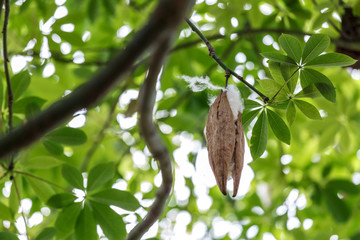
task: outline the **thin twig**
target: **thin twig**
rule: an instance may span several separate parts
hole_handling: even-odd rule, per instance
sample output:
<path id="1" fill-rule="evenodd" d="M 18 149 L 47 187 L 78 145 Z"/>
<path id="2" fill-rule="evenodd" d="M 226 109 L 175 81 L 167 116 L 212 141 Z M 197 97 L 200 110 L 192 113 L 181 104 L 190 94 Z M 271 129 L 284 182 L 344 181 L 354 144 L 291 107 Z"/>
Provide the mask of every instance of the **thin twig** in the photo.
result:
<path id="1" fill-rule="evenodd" d="M 77 111 L 80 109 L 91 107 L 103 97 L 116 83 L 124 80 L 125 73 L 131 71 L 134 64 L 138 58 L 142 55 L 161 38 L 168 34 L 176 26 L 178 26 L 179 16 L 184 17 L 181 10 L 187 8 L 194 0 L 184 0 L 180 1 L 166 0 L 161 0 L 147 23 L 140 31 L 135 34 L 133 39 L 129 43 L 109 64 L 96 74 L 88 81 L 77 88 L 70 94 L 53 104 L 44 111 L 35 116 L 20 127 L 16 128 L 10 133 L 0 139 L 0 158 L 31 144 L 56 127 L 63 123 Z"/>
<path id="2" fill-rule="evenodd" d="M 28 235 L 28 227 L 26 219 L 24 213 L 21 203 L 21 199 L 20 192 L 17 185 L 15 177 L 12 176 L 12 180 L 14 185 L 17 197 L 19 202 L 19 206 L 21 207 L 21 214 L 23 218 L 25 226 L 26 231 L 26 235 L 27 239 L 30 239 Z M 8 0 L 4 0 L 6 1 Z"/>
<path id="3" fill-rule="evenodd" d="M 162 184 L 157 193 L 156 198 L 147 216 L 133 229 L 131 231 L 128 236 L 128 240 L 140 239 L 145 232 L 151 227 L 160 216 L 164 208 L 172 187 L 173 178 L 172 174 L 171 157 L 158 132 L 157 127 L 153 121 L 153 114 L 152 116 L 155 100 L 157 79 L 161 69 L 162 65 L 167 53 L 166 53 L 171 41 L 167 39 L 160 43 L 153 55 L 152 60 L 147 77 L 140 91 L 139 98 L 139 125 L 143 136 L 148 147 L 154 158 L 158 160 L 162 176 Z"/>
<path id="4" fill-rule="evenodd" d="M 66 189 L 65 188 L 58 185 L 54 183 L 42 178 L 26 172 L 18 171 L 14 170 L 13 172 L 19 174 L 31 177 L 32 178 L 33 178 L 46 183 L 62 190 L 66 191 Z"/>
<path id="5" fill-rule="evenodd" d="M 276 97 L 290 80 L 296 73 L 296 72 L 300 70 L 300 68 L 297 68 L 285 82 L 280 88 L 274 95 L 269 102 L 270 103 L 272 103 Z"/>
<path id="6" fill-rule="evenodd" d="M 110 110 L 106 120 L 93 143 L 91 147 L 86 154 L 84 159 L 80 168 L 81 173 L 82 172 L 86 171 L 87 168 L 93 155 L 97 149 L 103 139 L 104 138 L 106 129 L 108 129 L 114 117 L 114 115 L 118 101 L 119 97 L 123 93 L 124 89 L 113 99 L 113 100 L 111 104 Z"/>
<path id="7" fill-rule="evenodd" d="M 5 0 L 5 11 L 3 27 L 2 31 L 3 35 L 3 44 L 4 64 L 5 76 L 7 85 L 8 99 L 8 106 L 9 116 L 8 123 L 9 131 L 11 131 L 13 127 L 12 120 L 13 116 L 13 112 L 12 108 L 13 104 L 13 94 L 12 90 L 10 77 L 8 63 L 9 65 L 9 60 L 7 46 L 7 29 L 10 11 L 10 5 L 9 0 Z M 2 3 L 1 6 L 2 8 Z"/>
<path id="8" fill-rule="evenodd" d="M 230 72 L 231 74 L 242 82 L 249 88 L 255 92 L 262 98 L 265 103 L 268 102 L 269 98 L 263 94 L 253 86 L 245 80 L 239 75 L 222 62 L 216 55 L 215 52 L 215 50 L 210 43 L 197 27 L 188 19 L 186 19 L 186 21 L 191 28 L 202 40 L 206 45 L 208 48 L 210 56 L 227 72 Z"/>

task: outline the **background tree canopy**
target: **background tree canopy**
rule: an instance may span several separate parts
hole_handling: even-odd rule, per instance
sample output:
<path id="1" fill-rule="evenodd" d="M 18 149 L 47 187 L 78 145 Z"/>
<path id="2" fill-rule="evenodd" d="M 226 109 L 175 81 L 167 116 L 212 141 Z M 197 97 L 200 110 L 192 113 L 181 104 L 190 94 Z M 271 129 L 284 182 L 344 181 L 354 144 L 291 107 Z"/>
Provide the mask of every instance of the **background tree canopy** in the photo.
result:
<path id="1" fill-rule="evenodd" d="M 0 221 L 0 240 L 23 239 L 138 239 L 144 234 L 143 239 L 353 239 L 360 239 L 360 138 L 360 74 L 358 61 L 360 53 L 360 0 L 278 0 L 197 0 L 195 4 L 190 1 L 97 0 L 2 0 L 3 46 L 0 86 L 0 125 L 2 136 L 0 140 Z M 225 70 L 209 54 L 209 48 L 193 30 L 197 29 L 209 40 L 218 58 L 233 72 L 228 81 L 240 90 L 245 106 L 242 120 L 246 138 L 245 163 L 237 197 L 223 196 L 217 187 L 208 162 L 204 132 L 209 106 L 225 85 Z M 195 28 L 185 22 L 187 16 Z M 264 97 L 253 91 L 255 87 Z M 231 193 L 233 184 L 227 184 Z"/>

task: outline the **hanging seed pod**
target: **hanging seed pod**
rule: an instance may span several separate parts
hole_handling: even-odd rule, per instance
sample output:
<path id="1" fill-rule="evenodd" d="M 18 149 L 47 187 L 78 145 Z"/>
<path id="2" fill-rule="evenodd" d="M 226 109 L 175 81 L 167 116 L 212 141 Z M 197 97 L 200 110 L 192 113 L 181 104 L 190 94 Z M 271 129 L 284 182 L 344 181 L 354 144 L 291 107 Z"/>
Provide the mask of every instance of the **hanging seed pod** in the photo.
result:
<path id="1" fill-rule="evenodd" d="M 208 151 L 210 165 L 214 174 L 218 186 L 221 192 L 226 196 L 226 187 L 228 178 L 233 178 L 234 187 L 233 188 L 233 197 L 235 197 L 238 190 L 244 158 L 244 132 L 241 120 L 241 112 L 232 102 L 231 107 L 228 99 L 227 90 L 222 90 L 220 94 L 210 108 L 206 128 L 207 147 Z"/>

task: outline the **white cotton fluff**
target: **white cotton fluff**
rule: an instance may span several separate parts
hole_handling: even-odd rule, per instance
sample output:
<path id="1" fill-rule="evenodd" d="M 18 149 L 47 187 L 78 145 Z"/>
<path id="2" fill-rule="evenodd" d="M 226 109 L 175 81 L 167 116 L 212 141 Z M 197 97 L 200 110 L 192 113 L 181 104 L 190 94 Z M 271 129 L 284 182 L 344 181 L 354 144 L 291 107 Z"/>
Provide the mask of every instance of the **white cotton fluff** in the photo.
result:
<path id="1" fill-rule="evenodd" d="M 218 90 L 222 89 L 221 87 L 213 85 L 210 81 L 210 79 L 208 76 L 202 77 L 192 77 L 184 75 L 183 74 L 180 78 L 184 79 L 189 85 L 189 88 L 194 92 L 198 92 L 202 91 L 206 89 L 214 90 Z"/>
<path id="2" fill-rule="evenodd" d="M 226 89 L 227 91 L 227 96 L 234 118 L 234 120 L 237 120 L 238 114 L 239 112 L 242 113 L 244 109 L 244 103 L 242 98 L 238 89 L 234 84 L 229 84 Z"/>

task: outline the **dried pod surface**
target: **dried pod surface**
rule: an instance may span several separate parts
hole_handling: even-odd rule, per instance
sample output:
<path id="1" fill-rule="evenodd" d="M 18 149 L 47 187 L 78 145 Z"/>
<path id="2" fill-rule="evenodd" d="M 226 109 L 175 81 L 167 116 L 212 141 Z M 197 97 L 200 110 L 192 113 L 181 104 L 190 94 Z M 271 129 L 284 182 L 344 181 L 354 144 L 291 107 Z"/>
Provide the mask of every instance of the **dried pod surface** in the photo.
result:
<path id="1" fill-rule="evenodd" d="M 228 178 L 232 177 L 234 181 L 234 190 L 233 197 L 237 194 L 241 173 L 243 167 L 244 149 L 244 137 L 243 128 L 241 122 L 241 113 L 234 115 L 229 103 L 226 91 L 222 91 L 211 106 L 208 117 L 206 128 L 207 146 L 210 165 L 214 174 L 218 186 L 221 192 L 226 196 L 226 187 Z M 237 115 L 236 119 L 233 118 Z"/>

